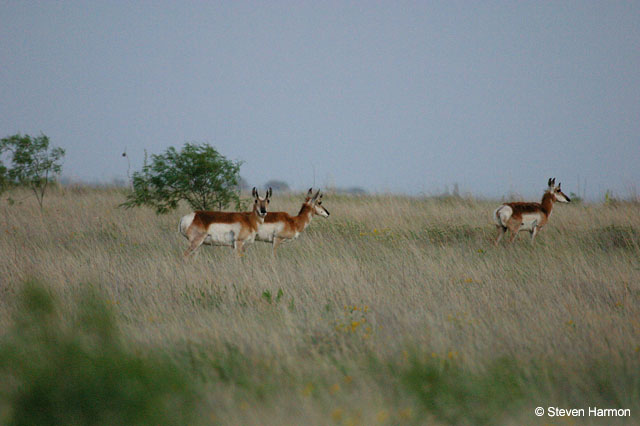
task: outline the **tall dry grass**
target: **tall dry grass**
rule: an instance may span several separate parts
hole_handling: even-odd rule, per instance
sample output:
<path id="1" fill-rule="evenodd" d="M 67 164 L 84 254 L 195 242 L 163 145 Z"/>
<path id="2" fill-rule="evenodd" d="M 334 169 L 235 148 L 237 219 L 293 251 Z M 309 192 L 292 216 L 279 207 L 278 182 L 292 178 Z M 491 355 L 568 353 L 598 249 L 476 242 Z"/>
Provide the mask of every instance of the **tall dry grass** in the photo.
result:
<path id="1" fill-rule="evenodd" d="M 97 288 L 117 315 L 117 323 L 131 352 L 162 351 L 197 383 L 203 397 L 198 409 L 204 424 L 321 424 L 478 423 L 539 424 L 532 408 L 551 405 L 584 408 L 594 405 L 630 408 L 636 422 L 640 417 L 640 216 L 637 203 L 556 205 L 550 221 L 531 247 L 524 232 L 512 247 L 492 247 L 496 231 L 490 216 L 499 203 L 472 199 L 324 195 L 330 218 L 316 218 L 298 240 L 282 245 L 275 259 L 268 244 L 254 243 L 240 259 L 228 248 L 202 246 L 198 257 L 186 263 L 180 257 L 188 242 L 176 232 L 178 219 L 188 208 L 161 217 L 146 209 L 122 210 L 123 191 L 80 188 L 62 188 L 47 196 L 43 213 L 32 199 L 0 207 L 0 330 L 11 328 L 11 313 L 18 308 L 15 295 L 23 282 L 34 279 L 45 282 L 62 303 L 72 306 L 84 287 Z M 500 386 L 513 382 L 503 393 L 517 396 L 479 416 L 474 397 L 490 395 L 489 401 L 501 401 Z M 275 195 L 269 208 L 296 213 L 303 197 Z M 443 387 L 433 394 L 426 393 L 422 382 Z M 452 401 L 439 400 L 450 391 Z"/>

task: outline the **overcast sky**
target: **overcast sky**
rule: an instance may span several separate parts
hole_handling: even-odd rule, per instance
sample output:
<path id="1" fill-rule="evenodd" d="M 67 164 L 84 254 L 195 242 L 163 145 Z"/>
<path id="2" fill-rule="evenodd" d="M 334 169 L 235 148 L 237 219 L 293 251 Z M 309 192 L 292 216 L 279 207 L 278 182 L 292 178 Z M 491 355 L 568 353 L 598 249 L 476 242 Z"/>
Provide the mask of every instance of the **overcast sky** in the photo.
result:
<path id="1" fill-rule="evenodd" d="M 539 197 L 549 176 L 562 181 L 565 192 L 576 192 L 586 182 L 587 197 L 601 197 L 607 188 L 625 197 L 633 187 L 640 192 L 640 1 L 381 1 L 212 1 L 202 2 L 82 1 L 0 1 L 0 135 L 46 133 L 54 145 L 66 148 L 63 176 L 90 181 L 126 178 L 128 162 L 120 155 L 126 147 L 134 170 L 141 167 L 144 149 L 153 154 L 187 142 L 208 142 L 229 158 L 245 161 L 240 173 L 252 184 L 259 185 L 270 179 L 281 179 L 298 189 L 313 185 L 360 186 L 372 191 L 436 194 L 457 181 L 462 192 L 499 197 L 510 192 Z"/>

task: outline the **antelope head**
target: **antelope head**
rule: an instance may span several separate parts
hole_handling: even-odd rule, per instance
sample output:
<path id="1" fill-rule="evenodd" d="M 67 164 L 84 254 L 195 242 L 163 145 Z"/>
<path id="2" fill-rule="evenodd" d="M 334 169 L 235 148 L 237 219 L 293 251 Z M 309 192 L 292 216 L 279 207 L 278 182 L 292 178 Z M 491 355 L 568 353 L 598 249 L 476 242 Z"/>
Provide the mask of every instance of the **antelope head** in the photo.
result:
<path id="1" fill-rule="evenodd" d="M 267 207 L 270 202 L 270 198 L 272 194 L 272 188 L 270 187 L 267 191 L 264 198 L 260 197 L 256 188 L 254 187 L 252 191 L 252 194 L 254 198 L 254 205 L 253 209 L 257 214 L 260 218 L 264 219 L 267 213 Z"/>
<path id="2" fill-rule="evenodd" d="M 551 179 L 551 177 L 548 181 L 548 190 L 554 197 L 554 201 L 565 203 L 569 203 L 571 200 L 567 195 L 562 192 L 561 187 L 561 182 L 556 187 L 555 182 L 555 178 Z"/>
<path id="3" fill-rule="evenodd" d="M 317 191 L 315 195 L 314 195 L 311 187 L 308 192 L 306 197 L 305 202 L 311 209 L 313 215 L 318 215 L 327 218 L 330 214 L 328 210 L 322 205 L 322 200 L 323 194 L 320 193 L 320 190 Z"/>

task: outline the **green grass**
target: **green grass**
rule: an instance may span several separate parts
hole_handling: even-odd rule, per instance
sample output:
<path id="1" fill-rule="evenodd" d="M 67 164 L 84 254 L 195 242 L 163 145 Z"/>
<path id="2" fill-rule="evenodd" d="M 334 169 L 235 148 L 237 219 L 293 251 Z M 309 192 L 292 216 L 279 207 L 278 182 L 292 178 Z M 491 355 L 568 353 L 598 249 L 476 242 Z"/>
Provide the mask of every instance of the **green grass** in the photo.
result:
<path id="1" fill-rule="evenodd" d="M 589 233 L 589 237 L 598 245 L 600 249 L 607 251 L 609 250 L 622 249 L 636 251 L 640 248 L 640 230 L 628 225 L 609 225 L 604 227 L 596 228 Z"/>
<path id="2" fill-rule="evenodd" d="M 637 423 L 640 410 L 640 285 L 639 211 L 636 203 L 559 205 L 532 247 L 524 234 L 511 246 L 493 247 L 495 229 L 490 218 L 496 202 L 471 199 L 325 195 L 324 204 L 331 212 L 330 219 L 316 218 L 299 239 L 281 246 L 275 259 L 268 244 L 254 243 L 240 260 L 227 248 L 202 247 L 197 257 L 184 263 L 181 256 L 188 242 L 176 232 L 178 218 L 188 209 L 161 217 L 146 209 L 121 210 L 122 191 L 64 187 L 51 192 L 42 214 L 34 201 L 17 193 L 10 196 L 26 201 L 0 205 L 0 298 L 1 424 L 105 424 L 107 415 L 116 420 L 108 424 L 381 424 L 541 424 L 558 420 L 533 415 L 535 406 L 630 408 L 632 419 L 579 419 L 596 424 Z M 274 196 L 270 209 L 298 212 L 303 196 Z"/>
<path id="3" fill-rule="evenodd" d="M 45 287 L 36 282 L 27 282 L 21 290 L 18 306 L 11 329 L 0 341 L 0 368 L 2 404 L 6 409 L 1 419 L 3 424 L 20 425 L 179 425 L 193 423 L 196 395 L 185 374 L 172 363 L 152 351 L 142 356 L 123 349 L 113 315 L 98 295 L 88 294 L 79 300 L 77 305 L 63 310 Z M 62 317 L 75 316 L 74 322 L 66 323 Z"/>

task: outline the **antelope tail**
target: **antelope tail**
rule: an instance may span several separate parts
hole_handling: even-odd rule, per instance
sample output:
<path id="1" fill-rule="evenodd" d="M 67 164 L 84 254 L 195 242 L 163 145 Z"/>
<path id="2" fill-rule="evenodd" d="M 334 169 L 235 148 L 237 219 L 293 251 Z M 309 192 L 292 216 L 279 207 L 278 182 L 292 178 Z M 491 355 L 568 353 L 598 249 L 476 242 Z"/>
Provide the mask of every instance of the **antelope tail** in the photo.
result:
<path id="1" fill-rule="evenodd" d="M 178 232 L 184 236 L 186 237 L 187 235 L 187 230 L 193 221 L 194 217 L 195 217 L 195 213 L 190 213 L 190 214 L 183 216 L 180 220 L 178 224 Z"/>
<path id="2" fill-rule="evenodd" d="M 511 207 L 507 205 L 503 205 L 494 211 L 494 220 L 498 226 L 506 228 L 508 220 L 512 217 L 513 211 Z"/>

